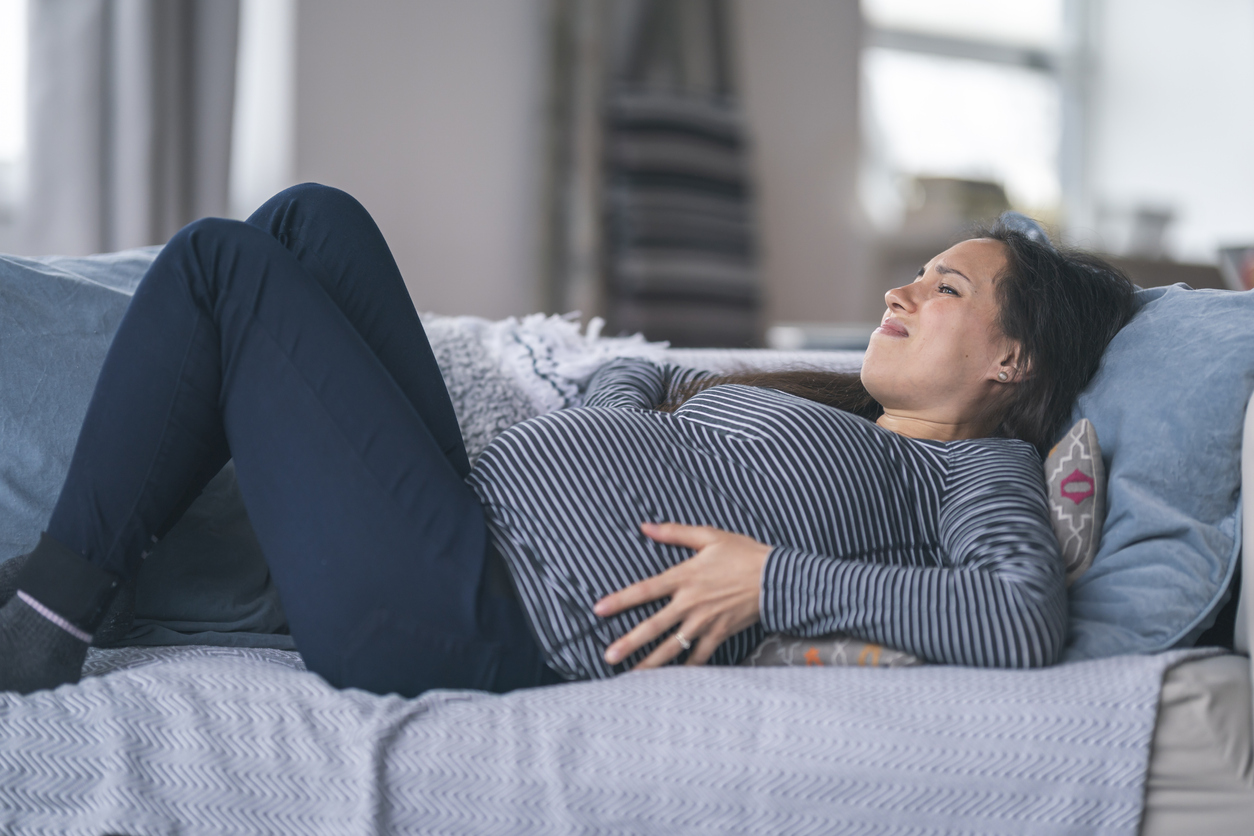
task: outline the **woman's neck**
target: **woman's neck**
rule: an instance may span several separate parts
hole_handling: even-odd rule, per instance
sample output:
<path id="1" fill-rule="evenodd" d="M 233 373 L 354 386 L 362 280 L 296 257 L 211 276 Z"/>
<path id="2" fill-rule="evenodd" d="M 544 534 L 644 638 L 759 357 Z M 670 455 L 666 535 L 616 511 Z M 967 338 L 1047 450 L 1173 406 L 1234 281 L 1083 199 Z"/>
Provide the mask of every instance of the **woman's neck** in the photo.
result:
<path id="1" fill-rule="evenodd" d="M 938 419 L 934 417 L 907 413 L 885 411 L 876 421 L 878 426 L 910 438 L 945 442 L 950 441 L 990 437 L 996 428 L 984 420 L 970 421 Z"/>

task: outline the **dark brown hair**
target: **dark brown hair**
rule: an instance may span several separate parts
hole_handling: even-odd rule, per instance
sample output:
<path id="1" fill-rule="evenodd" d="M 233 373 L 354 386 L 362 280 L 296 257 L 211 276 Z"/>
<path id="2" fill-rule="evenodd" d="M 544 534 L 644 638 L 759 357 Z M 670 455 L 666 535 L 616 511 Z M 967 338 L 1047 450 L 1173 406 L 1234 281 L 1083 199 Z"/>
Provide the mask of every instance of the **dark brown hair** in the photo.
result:
<path id="1" fill-rule="evenodd" d="M 995 279 L 1000 312 L 998 325 L 1003 333 L 1021 345 L 1020 363 L 1029 373 L 1017 384 L 1003 414 L 997 434 L 1028 441 L 1044 455 L 1063 428 L 1075 400 L 1096 371 L 1105 346 L 1132 316 L 1134 285 L 1123 272 L 1089 253 L 1058 248 L 999 223 L 978 231 L 971 237 L 995 239 L 1003 244 L 1008 264 Z M 868 393 L 858 374 L 807 370 L 774 372 L 736 372 L 699 380 L 660 408 L 671 412 L 694 394 L 712 386 L 731 383 L 775 389 L 847 411 L 873 421 L 884 412 Z"/>

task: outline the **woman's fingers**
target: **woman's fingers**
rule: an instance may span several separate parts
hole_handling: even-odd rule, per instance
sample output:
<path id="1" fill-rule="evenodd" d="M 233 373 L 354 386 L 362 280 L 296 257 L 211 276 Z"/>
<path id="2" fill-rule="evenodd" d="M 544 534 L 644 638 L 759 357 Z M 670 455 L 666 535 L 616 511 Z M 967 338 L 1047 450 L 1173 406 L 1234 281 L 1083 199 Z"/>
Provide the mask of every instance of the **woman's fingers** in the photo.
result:
<path id="1" fill-rule="evenodd" d="M 593 613 L 601 617 L 611 616 L 630 608 L 671 595 L 676 587 L 673 574 L 683 563 L 667 571 L 624 588 L 604 597 L 594 604 Z M 682 545 L 697 549 L 714 542 L 719 532 L 712 528 L 670 523 L 641 523 L 641 529 L 646 535 L 660 542 Z"/>
<path id="2" fill-rule="evenodd" d="M 685 621 L 679 629 L 673 632 L 660 642 L 656 648 L 643 660 L 632 669 L 636 670 L 654 668 L 666 665 L 686 650 L 695 647 L 699 633 L 703 628 L 699 625 Z M 684 647 L 684 642 L 688 644 L 688 648 Z M 681 635 L 685 641 L 680 641 Z"/>
<path id="3" fill-rule="evenodd" d="M 641 524 L 641 530 L 645 535 L 658 542 L 686 547 L 698 550 L 714 543 L 719 539 L 719 535 L 727 533 L 708 526 L 695 526 L 676 523 L 656 523 L 646 522 Z"/>
<path id="4" fill-rule="evenodd" d="M 680 564 L 667 571 L 606 596 L 594 604 L 593 613 L 601 617 L 611 616 L 635 606 L 672 595 L 677 584 L 673 574 L 685 564 Z M 642 532 L 655 541 L 699 550 L 715 543 L 727 533 L 708 526 L 693 526 L 675 523 L 646 523 L 641 524 Z"/>
<path id="5" fill-rule="evenodd" d="M 706 664 L 719 646 L 728 636 L 712 626 L 705 634 L 696 639 L 689 639 L 695 644 L 685 662 L 686 665 L 700 666 Z"/>
<path id="6" fill-rule="evenodd" d="M 672 603 L 638 625 L 607 648 L 604 658 L 611 664 L 616 664 L 655 640 L 661 639 L 657 647 L 642 661 L 635 665 L 634 669 L 657 667 L 666 664 L 685 650 L 691 650 L 689 662 L 694 654 L 701 659 L 695 664 L 704 664 L 718 646 L 730 635 L 715 624 L 717 617 L 713 612 L 702 608 L 695 609 Z M 676 625 L 680 625 L 677 630 L 671 631 Z"/>
<path id="7" fill-rule="evenodd" d="M 667 664 L 683 651 L 682 647 L 673 635 L 662 642 L 642 661 L 634 666 L 632 670 L 641 670 L 661 667 Z"/>
<path id="8" fill-rule="evenodd" d="M 596 602 L 593 607 L 594 614 L 601 617 L 611 616 L 633 607 L 671 595 L 675 589 L 674 572 L 681 567 L 676 566 L 660 574 L 636 583 L 608 595 Z"/>
<path id="9" fill-rule="evenodd" d="M 720 644 L 728 638 L 728 634 L 717 625 L 685 620 L 682 626 L 664 639 L 643 661 L 636 665 L 633 669 L 638 670 L 665 666 L 687 649 L 688 655 L 684 664 L 698 666 L 706 664 Z M 685 642 L 680 641 L 681 636 Z"/>
<path id="10" fill-rule="evenodd" d="M 641 526 L 643 533 L 657 541 L 697 549 L 696 555 L 660 574 L 605 596 L 592 607 L 597 616 L 607 617 L 662 598 L 670 598 L 661 609 L 609 645 L 604 656 L 609 664 L 617 664 L 654 641 L 659 643 L 636 668 L 652 668 L 668 663 L 687 649 L 689 664 L 705 664 L 726 638 L 757 621 L 762 569 L 772 548 L 746 536 L 703 526 L 646 523 Z M 678 633 L 670 633 L 679 624 Z"/>
<path id="11" fill-rule="evenodd" d="M 615 641 L 606 650 L 604 659 L 611 664 L 616 664 L 641 648 L 661 637 L 682 620 L 683 616 L 673 604 L 666 606 Z M 663 641 L 649 658 L 657 654 L 670 641 Z"/>
<path id="12" fill-rule="evenodd" d="M 694 607 L 681 601 L 673 600 L 659 611 L 643 621 L 613 643 L 606 649 L 605 658 L 611 664 L 616 664 L 652 642 L 662 639 L 654 650 L 634 668 L 659 666 L 668 662 L 685 649 L 684 641 L 692 648 L 707 629 L 716 614 L 700 607 Z M 679 642 L 678 634 L 683 634 L 684 642 Z M 677 632 L 671 632 L 677 625 L 681 625 Z"/>

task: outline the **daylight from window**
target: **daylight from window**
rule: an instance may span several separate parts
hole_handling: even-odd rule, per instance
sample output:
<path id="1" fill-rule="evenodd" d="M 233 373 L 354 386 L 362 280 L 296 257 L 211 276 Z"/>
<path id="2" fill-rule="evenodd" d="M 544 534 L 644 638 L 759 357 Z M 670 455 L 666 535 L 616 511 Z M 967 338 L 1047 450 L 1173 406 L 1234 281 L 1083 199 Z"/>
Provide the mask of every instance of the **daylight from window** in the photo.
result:
<path id="1" fill-rule="evenodd" d="M 24 150 L 25 128 L 26 24 L 26 0 L 0 0 L 0 161 L 13 161 L 20 158 Z"/>
<path id="2" fill-rule="evenodd" d="M 1001 182 L 1013 204 L 1040 209 L 1055 205 L 1059 197 L 1057 157 L 1060 131 L 1058 86 L 1053 78 L 1031 70 L 883 49 L 868 49 L 862 60 L 870 117 L 890 166 L 901 174 L 954 176 Z"/>
<path id="3" fill-rule="evenodd" d="M 25 151 L 26 107 L 25 99 L 27 55 L 26 0 L 0 0 L 0 208 L 14 200 L 18 181 L 18 169 Z"/>
<path id="4" fill-rule="evenodd" d="M 1061 39 L 1062 11 L 1060 0 L 1019 0 L 1009 3 L 981 0 L 862 0 L 869 33 L 862 60 L 864 149 L 863 201 L 871 217 L 883 226 L 892 226 L 908 208 L 917 178 L 942 177 L 991 182 L 1003 187 L 1011 205 L 1044 218 L 1057 214 L 1061 197 L 1059 153 L 1061 137 L 1061 97 L 1056 58 Z"/>
<path id="5" fill-rule="evenodd" d="M 1042 48 L 1056 48 L 1061 41 L 1062 0 L 942 0 L 862 0 L 862 9 L 868 24 L 875 26 Z"/>

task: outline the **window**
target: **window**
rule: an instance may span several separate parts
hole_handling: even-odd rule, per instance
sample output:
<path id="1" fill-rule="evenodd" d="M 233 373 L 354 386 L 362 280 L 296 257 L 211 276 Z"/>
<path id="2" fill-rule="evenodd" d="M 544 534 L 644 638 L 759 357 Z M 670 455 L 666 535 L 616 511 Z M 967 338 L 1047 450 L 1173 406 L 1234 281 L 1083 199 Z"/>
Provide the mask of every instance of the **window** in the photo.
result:
<path id="1" fill-rule="evenodd" d="M 0 221 L 8 220 L 21 194 L 21 177 L 25 151 L 26 134 L 27 0 L 0 0 Z"/>
<path id="2" fill-rule="evenodd" d="M 861 0 L 868 29 L 862 59 L 865 166 L 862 187 L 864 206 L 881 228 L 896 229 L 920 199 L 920 183 L 934 177 L 976 182 L 995 193 L 1000 186 L 1012 206 L 1044 220 L 1057 218 L 1062 200 L 1062 91 L 1063 0 Z M 978 218 L 954 218 L 958 224 Z"/>

